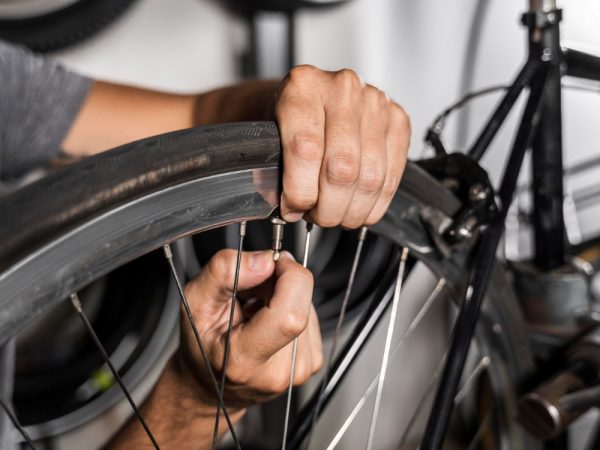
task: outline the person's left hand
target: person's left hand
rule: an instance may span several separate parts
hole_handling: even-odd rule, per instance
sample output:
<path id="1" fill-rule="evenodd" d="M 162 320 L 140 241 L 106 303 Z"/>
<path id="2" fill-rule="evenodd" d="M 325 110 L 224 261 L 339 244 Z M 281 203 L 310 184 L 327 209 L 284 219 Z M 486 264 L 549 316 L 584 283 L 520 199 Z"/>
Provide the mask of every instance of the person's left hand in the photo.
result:
<path id="1" fill-rule="evenodd" d="M 285 391 L 289 384 L 292 359 L 292 340 L 298 336 L 298 349 L 294 377 L 294 385 L 301 385 L 322 366 L 323 358 L 318 320 L 312 301 L 313 278 L 310 272 L 295 261 L 289 252 L 283 252 L 278 262 L 273 261 L 272 250 L 242 253 L 238 298 L 243 300 L 237 304 L 232 331 L 224 399 L 233 414 L 251 404 L 267 400 Z M 223 250 L 214 255 L 198 276 L 186 285 L 186 292 L 195 322 L 210 361 L 220 381 L 233 289 L 237 252 L 233 250 Z M 189 372 L 195 374 L 202 392 L 196 397 L 213 409 L 216 404 L 216 396 L 207 370 L 198 351 L 194 335 L 187 322 L 182 320 L 182 354 L 187 362 Z"/>

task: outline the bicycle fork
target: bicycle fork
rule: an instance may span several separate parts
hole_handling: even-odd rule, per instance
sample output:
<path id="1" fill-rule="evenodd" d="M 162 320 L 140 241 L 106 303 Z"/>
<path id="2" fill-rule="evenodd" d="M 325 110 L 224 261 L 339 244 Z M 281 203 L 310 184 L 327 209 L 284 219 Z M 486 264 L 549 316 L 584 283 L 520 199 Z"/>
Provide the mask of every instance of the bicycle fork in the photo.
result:
<path id="1" fill-rule="evenodd" d="M 496 211 L 489 211 L 493 214 L 489 226 L 481 235 L 475 249 L 466 291 L 452 333 L 448 356 L 420 448 L 422 450 L 436 450 L 441 449 L 453 407 L 454 400 L 475 328 L 484 296 L 495 262 L 496 250 L 503 233 L 505 219 L 515 190 L 518 177 L 526 150 L 532 146 L 537 133 L 543 106 L 544 93 L 547 85 L 549 66 L 541 61 L 530 59 L 519 77 L 524 78 L 525 84 L 530 85 L 530 93 L 502 180 L 497 199 Z M 495 125 L 493 115 L 488 126 Z"/>

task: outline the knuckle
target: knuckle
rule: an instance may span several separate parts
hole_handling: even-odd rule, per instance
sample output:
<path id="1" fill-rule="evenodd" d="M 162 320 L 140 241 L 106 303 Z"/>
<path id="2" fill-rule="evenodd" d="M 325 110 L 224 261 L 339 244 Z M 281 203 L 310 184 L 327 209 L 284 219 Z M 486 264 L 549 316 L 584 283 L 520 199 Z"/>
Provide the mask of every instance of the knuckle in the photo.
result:
<path id="1" fill-rule="evenodd" d="M 382 100 L 385 99 L 385 95 L 378 89 L 370 85 L 365 88 L 364 94 L 366 102 L 379 108 L 383 104 Z"/>
<path id="2" fill-rule="evenodd" d="M 228 287 L 233 280 L 232 272 L 230 269 L 234 256 L 235 257 L 233 249 L 224 249 L 217 252 L 210 260 L 208 266 L 209 274 L 216 280 L 223 280 Z"/>
<path id="3" fill-rule="evenodd" d="M 380 192 L 385 182 L 385 168 L 380 164 L 370 163 L 361 165 L 361 171 L 358 186 L 359 191 L 366 194 L 374 194 Z"/>
<path id="4" fill-rule="evenodd" d="M 297 82 L 301 82 L 303 83 L 313 78 L 317 74 L 318 70 L 315 66 L 310 65 L 306 64 L 307 65 L 300 65 L 295 67 L 290 70 L 289 75 L 289 79 L 292 83 Z"/>
<path id="5" fill-rule="evenodd" d="M 326 177 L 329 184 L 342 187 L 355 184 L 359 176 L 360 165 L 356 158 L 349 153 L 339 152 L 334 156 L 330 157 L 327 162 L 326 171 Z"/>
<path id="6" fill-rule="evenodd" d="M 299 132 L 294 134 L 290 151 L 293 156 L 308 162 L 320 162 L 322 158 L 324 150 L 324 146 L 323 139 L 315 133 L 309 132 Z"/>
<path id="7" fill-rule="evenodd" d="M 246 385 L 250 380 L 252 376 L 252 372 L 248 370 L 241 364 L 232 364 L 227 366 L 227 379 L 231 384 L 236 385 Z"/>
<path id="8" fill-rule="evenodd" d="M 281 334 L 290 340 L 297 336 L 305 329 L 307 322 L 307 318 L 300 307 L 294 307 L 281 316 L 281 321 L 279 327 Z"/>
<path id="9" fill-rule="evenodd" d="M 270 384 L 270 389 L 271 393 L 275 394 L 279 394 L 286 391 L 288 387 L 289 383 L 289 374 L 284 371 L 278 371 L 278 373 L 274 376 L 272 381 Z"/>
<path id="10" fill-rule="evenodd" d="M 336 77 L 337 81 L 342 88 L 346 90 L 354 89 L 361 86 L 361 79 L 355 71 L 351 69 L 346 68 L 336 72 Z"/>

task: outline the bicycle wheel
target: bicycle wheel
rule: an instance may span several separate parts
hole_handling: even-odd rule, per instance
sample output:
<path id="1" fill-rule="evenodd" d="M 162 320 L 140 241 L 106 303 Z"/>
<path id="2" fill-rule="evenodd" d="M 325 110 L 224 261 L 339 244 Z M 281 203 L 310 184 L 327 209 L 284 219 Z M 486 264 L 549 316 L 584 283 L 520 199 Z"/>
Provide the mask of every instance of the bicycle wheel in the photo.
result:
<path id="1" fill-rule="evenodd" d="M 0 6 L 0 37 L 5 40 L 24 45 L 36 52 L 48 52 L 61 49 L 75 44 L 92 36 L 106 27 L 121 16 L 133 4 L 135 0 L 106 0 L 102 2 L 98 2 L 91 0 L 53 0 L 35 1 L 3 2 Z"/>
<path id="2" fill-rule="evenodd" d="M 5 218 L 0 225 L 0 241 L 5 243 L 0 252 L 0 345 L 19 333 L 24 327 L 69 296 L 120 266 L 179 238 L 236 222 L 265 219 L 275 210 L 278 196 L 280 145 L 277 127 L 272 123 L 243 123 L 195 128 L 145 139 L 87 159 L 59 171 L 1 200 L 0 206 Z M 464 373 L 470 389 L 464 393 L 465 402 L 457 401 L 455 430 L 460 440 L 491 448 L 515 449 L 532 447 L 528 437 L 513 421 L 513 403 L 519 383 L 532 366 L 525 330 L 509 285 L 504 281 L 502 268 L 497 267 L 490 292 L 484 306 L 475 344 L 475 367 L 486 361 L 485 367 L 476 374 Z M 465 254 L 449 259 L 437 250 L 423 214 L 425 210 L 452 217 L 462 205 L 446 188 L 413 163 L 409 163 L 398 192 L 385 218 L 370 230 L 369 239 L 386 240 L 391 248 L 406 248 L 411 258 L 410 267 L 421 265 L 436 278 L 444 282 L 442 297 L 450 312 L 460 296 L 465 277 Z M 365 329 L 374 310 L 383 318 L 396 280 L 388 276 L 363 295 L 371 301 L 358 325 Z M 398 262 L 398 251 L 389 254 L 390 265 Z M 35 439 L 39 431 L 33 423 L 29 429 Z M 306 436 L 296 435 L 300 442 Z"/>

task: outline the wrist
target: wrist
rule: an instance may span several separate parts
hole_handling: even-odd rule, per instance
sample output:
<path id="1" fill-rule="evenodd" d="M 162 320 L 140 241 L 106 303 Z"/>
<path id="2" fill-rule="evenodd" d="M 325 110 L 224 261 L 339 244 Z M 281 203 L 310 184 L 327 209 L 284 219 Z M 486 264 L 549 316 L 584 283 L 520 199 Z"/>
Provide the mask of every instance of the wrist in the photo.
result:
<path id="1" fill-rule="evenodd" d="M 173 356 L 165 370 L 165 377 L 171 378 L 170 384 L 174 386 L 177 397 L 187 410 L 195 417 L 199 419 L 214 418 L 217 410 L 218 397 L 212 382 L 206 373 L 198 367 L 198 361 L 186 355 L 181 347 Z M 227 411 L 232 421 L 236 421 L 243 416 L 246 408 L 240 405 L 234 405 L 226 403 Z"/>
<path id="2" fill-rule="evenodd" d="M 256 80 L 247 82 L 234 86 L 217 89 L 197 96 L 194 105 L 193 120 L 196 125 L 200 125 L 242 121 L 269 120 L 274 119 L 274 111 L 275 97 L 280 81 L 272 80 Z"/>

